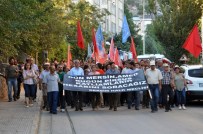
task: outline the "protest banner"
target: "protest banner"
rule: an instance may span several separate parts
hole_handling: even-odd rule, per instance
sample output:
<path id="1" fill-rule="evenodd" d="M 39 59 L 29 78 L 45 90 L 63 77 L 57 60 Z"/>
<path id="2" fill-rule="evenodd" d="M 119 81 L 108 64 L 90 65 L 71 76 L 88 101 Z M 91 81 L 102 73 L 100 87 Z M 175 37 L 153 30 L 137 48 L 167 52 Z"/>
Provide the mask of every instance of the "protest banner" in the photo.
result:
<path id="1" fill-rule="evenodd" d="M 101 75 L 81 76 L 73 76 L 67 75 L 69 74 L 64 75 L 64 79 L 63 84 L 64 90 L 76 91 L 89 92 L 96 92 L 111 93 L 126 92 L 148 90 L 148 85 L 145 78 L 143 70 L 138 70 L 133 74 L 127 74 L 107 75 Z"/>

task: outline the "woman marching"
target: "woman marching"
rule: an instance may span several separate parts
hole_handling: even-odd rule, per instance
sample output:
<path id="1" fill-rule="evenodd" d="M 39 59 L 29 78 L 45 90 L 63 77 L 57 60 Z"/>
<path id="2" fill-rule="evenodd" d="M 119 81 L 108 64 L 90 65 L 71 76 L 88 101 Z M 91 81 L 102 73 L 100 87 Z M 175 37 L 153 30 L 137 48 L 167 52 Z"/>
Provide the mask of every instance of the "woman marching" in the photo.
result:
<path id="1" fill-rule="evenodd" d="M 30 63 L 26 63 L 23 71 L 24 86 L 25 94 L 25 105 L 26 107 L 33 106 L 33 99 L 35 90 L 36 78 L 37 77 L 34 71 L 34 70 L 31 69 L 31 67 Z"/>

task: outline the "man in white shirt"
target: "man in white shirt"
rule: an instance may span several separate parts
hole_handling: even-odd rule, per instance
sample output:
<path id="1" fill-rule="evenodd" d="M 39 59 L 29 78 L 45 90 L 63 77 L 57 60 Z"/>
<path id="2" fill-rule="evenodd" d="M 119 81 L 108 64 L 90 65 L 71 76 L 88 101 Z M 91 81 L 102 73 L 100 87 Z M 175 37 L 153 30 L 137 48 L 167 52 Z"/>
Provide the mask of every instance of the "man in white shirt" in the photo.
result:
<path id="1" fill-rule="evenodd" d="M 43 100 L 44 104 L 43 109 L 47 108 L 47 112 L 48 111 L 47 96 L 47 91 L 46 86 L 44 80 L 46 76 L 46 75 L 50 73 L 49 69 L 50 65 L 50 63 L 45 63 L 44 65 L 44 69 L 41 73 L 39 77 L 40 81 L 39 82 L 39 89 L 42 90 Z"/>
<path id="2" fill-rule="evenodd" d="M 150 91 L 152 96 L 151 103 L 151 110 L 152 110 L 151 112 L 153 113 L 157 111 L 158 111 L 157 105 L 159 100 L 159 89 L 160 91 L 162 87 L 161 82 L 161 81 L 163 78 L 161 73 L 160 70 L 156 69 L 155 65 L 155 61 L 150 61 L 150 68 L 146 70 L 146 75 L 147 81 L 149 85 Z"/>
<path id="3" fill-rule="evenodd" d="M 48 95 L 48 104 L 49 102 L 50 113 L 55 114 L 57 114 L 57 110 L 58 96 L 59 89 L 58 85 L 58 81 L 59 83 L 60 81 L 59 77 L 57 73 L 55 73 L 55 67 L 53 64 L 50 68 L 50 73 L 45 76 L 44 81 L 45 85 L 47 89 Z"/>
<path id="4" fill-rule="evenodd" d="M 32 57 L 30 60 L 31 65 L 31 69 L 34 70 L 34 71 L 37 76 L 38 79 L 39 74 L 39 70 L 37 65 L 35 63 L 34 65 L 34 60 Z M 37 84 L 35 84 L 35 90 L 33 99 L 35 102 L 35 100 L 37 96 Z"/>
<path id="5" fill-rule="evenodd" d="M 83 111 L 83 105 L 82 107 L 83 97 L 83 93 L 78 91 L 74 91 L 72 92 L 73 94 L 74 104 L 76 109 L 74 110 L 76 111 L 80 110 Z M 83 76 L 84 74 L 84 70 L 80 67 L 80 63 L 79 60 L 76 60 L 74 61 L 75 67 L 72 68 L 68 73 L 68 75 L 73 76 Z"/>

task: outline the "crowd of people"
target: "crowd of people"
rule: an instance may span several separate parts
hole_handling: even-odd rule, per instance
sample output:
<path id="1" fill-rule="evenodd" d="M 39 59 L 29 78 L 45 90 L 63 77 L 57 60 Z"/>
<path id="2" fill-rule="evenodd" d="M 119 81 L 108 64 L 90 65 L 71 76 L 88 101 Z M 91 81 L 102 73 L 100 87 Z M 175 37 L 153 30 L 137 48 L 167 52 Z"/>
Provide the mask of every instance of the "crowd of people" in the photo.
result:
<path id="1" fill-rule="evenodd" d="M 8 86 L 8 102 L 17 101 L 20 97 L 21 86 L 22 82 L 25 93 L 25 107 L 31 107 L 35 101 L 37 96 L 37 91 L 38 89 L 42 91 L 43 101 L 43 108 L 53 114 L 57 114 L 58 107 L 60 107 L 60 111 L 64 112 L 66 107 L 70 106 L 71 108 L 75 108 L 75 111 L 83 111 L 83 107 L 87 107 L 91 106 L 93 111 L 99 110 L 99 108 L 109 107 L 109 110 L 117 111 L 117 108 L 121 106 L 125 106 L 129 109 L 133 108 L 133 106 L 135 110 L 140 110 L 140 107 L 145 108 L 149 108 L 151 105 L 151 113 L 157 112 L 159 108 L 164 108 L 166 112 L 172 111 L 172 107 L 176 106 L 180 109 L 186 109 L 185 105 L 186 101 L 186 88 L 187 84 L 182 71 L 179 66 L 172 63 L 165 63 L 161 60 L 142 60 L 139 62 L 135 62 L 132 60 L 128 60 L 123 62 L 123 67 L 116 66 L 114 62 L 108 61 L 105 64 L 97 63 L 91 58 L 84 62 L 78 60 L 74 60 L 70 68 L 67 67 L 65 62 L 63 61 L 59 63 L 56 59 L 53 62 L 45 61 L 42 66 L 37 66 L 34 62 L 34 58 L 27 58 L 25 63 L 19 62 L 12 56 L 9 60 L 9 66 L 6 67 L 5 74 Z M 93 75 L 116 74 L 132 74 L 141 69 L 144 71 L 145 76 L 149 86 L 149 90 L 141 91 L 136 91 L 120 93 L 98 93 L 64 90 L 63 87 L 63 79 L 65 74 L 73 76 Z"/>

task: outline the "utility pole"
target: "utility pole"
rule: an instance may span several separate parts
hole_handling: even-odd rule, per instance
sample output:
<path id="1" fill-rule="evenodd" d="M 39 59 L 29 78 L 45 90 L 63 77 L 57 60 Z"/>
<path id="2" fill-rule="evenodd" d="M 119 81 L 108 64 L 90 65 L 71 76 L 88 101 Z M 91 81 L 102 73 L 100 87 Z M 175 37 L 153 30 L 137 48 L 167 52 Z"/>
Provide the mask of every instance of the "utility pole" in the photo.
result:
<path id="1" fill-rule="evenodd" d="M 143 0 L 143 18 L 142 27 L 143 31 L 142 29 L 143 35 L 143 56 L 145 53 L 145 24 L 144 20 L 145 16 L 144 17 L 145 13 L 145 0 Z"/>

